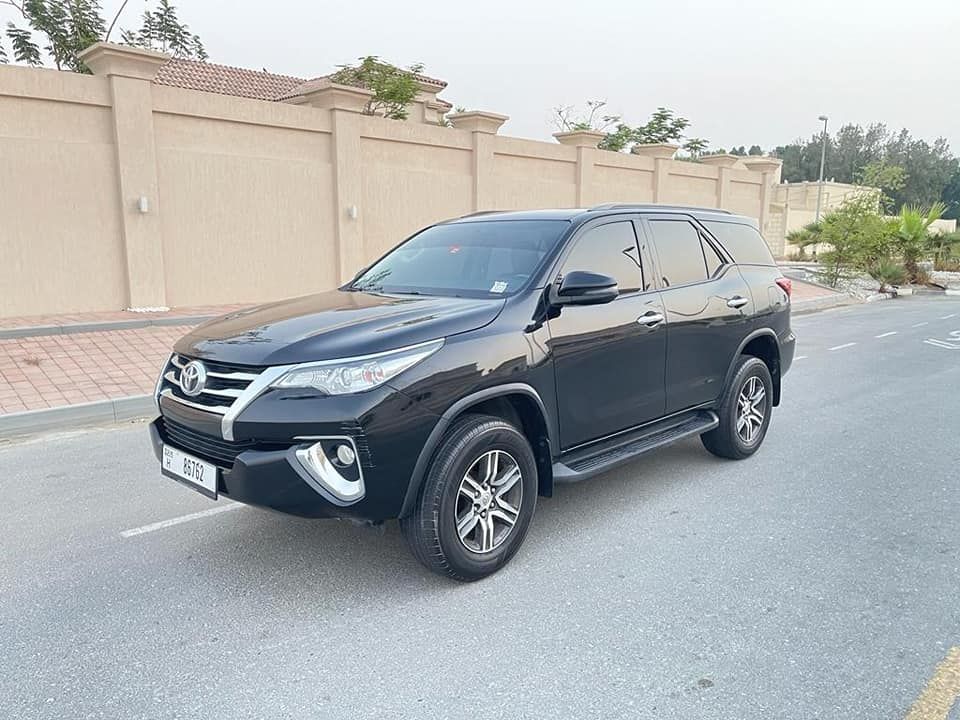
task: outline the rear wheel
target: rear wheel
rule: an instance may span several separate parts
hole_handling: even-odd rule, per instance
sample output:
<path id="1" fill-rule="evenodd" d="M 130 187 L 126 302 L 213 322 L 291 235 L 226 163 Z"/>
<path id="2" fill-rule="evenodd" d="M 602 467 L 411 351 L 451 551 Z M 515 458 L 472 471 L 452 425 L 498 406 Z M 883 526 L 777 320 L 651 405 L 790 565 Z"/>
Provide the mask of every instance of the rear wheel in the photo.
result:
<path id="1" fill-rule="evenodd" d="M 400 521 L 402 532 L 416 558 L 434 572 L 463 581 L 476 580 L 491 574 L 507 563 L 522 543 L 534 513 L 537 494 L 537 474 L 534 456 L 527 439 L 511 424 L 493 416 L 471 415 L 458 420 L 445 435 L 427 471 L 427 475 L 413 511 Z"/>
<path id="2" fill-rule="evenodd" d="M 742 356 L 738 361 L 731 380 L 722 397 L 717 411 L 720 422 L 717 428 L 701 435 L 701 440 L 708 451 L 718 456 L 733 459 L 744 459 L 757 451 L 762 443 L 769 425 L 772 407 L 773 385 L 769 369 L 763 361 L 753 356 Z"/>

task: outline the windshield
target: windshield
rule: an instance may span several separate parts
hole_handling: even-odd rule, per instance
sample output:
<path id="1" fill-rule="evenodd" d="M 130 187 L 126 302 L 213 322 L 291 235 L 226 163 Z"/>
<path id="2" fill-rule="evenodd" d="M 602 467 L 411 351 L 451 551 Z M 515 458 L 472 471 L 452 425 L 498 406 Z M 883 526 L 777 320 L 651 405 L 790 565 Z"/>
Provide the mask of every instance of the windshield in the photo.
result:
<path id="1" fill-rule="evenodd" d="M 568 226 L 566 220 L 505 220 L 465 222 L 436 225 L 421 232 L 373 265 L 350 285 L 355 290 L 405 294 L 444 295 L 460 295 L 468 297 L 500 297 L 512 294 L 524 286 Z"/>

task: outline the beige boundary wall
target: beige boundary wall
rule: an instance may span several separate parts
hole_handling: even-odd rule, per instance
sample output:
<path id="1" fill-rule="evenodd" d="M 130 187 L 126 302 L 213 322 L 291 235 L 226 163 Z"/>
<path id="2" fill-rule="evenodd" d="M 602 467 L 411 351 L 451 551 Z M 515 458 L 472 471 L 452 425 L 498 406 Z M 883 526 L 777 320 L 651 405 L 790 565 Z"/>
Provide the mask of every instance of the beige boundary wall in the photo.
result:
<path id="1" fill-rule="evenodd" d="M 333 288 L 420 226 L 482 209 L 585 206 L 606 201 L 676 203 L 728 208 L 766 223 L 780 171 L 779 162 L 760 157 L 745 169 L 724 156 L 699 163 L 672 160 L 671 146 L 649 146 L 634 156 L 597 150 L 595 133 L 558 133 L 559 143 L 517 139 L 496 134 L 506 117 L 480 111 L 452 115 L 453 128 L 360 115 L 368 94 L 363 90 L 324 83 L 290 103 L 257 101 L 155 85 L 151 81 L 165 56 L 102 43 L 86 52 L 93 76 L 0 65 L 0 316 L 266 301 Z"/>

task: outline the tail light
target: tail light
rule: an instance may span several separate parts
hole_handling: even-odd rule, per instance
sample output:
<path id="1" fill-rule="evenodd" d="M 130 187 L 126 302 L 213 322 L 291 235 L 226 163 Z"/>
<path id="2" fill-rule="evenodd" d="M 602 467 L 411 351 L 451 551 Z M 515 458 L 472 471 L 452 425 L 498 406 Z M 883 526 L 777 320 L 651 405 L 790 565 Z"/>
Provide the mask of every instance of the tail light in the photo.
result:
<path id="1" fill-rule="evenodd" d="M 792 283 L 791 279 L 784 277 L 778 277 L 775 282 L 785 293 L 789 299 L 792 293 Z"/>

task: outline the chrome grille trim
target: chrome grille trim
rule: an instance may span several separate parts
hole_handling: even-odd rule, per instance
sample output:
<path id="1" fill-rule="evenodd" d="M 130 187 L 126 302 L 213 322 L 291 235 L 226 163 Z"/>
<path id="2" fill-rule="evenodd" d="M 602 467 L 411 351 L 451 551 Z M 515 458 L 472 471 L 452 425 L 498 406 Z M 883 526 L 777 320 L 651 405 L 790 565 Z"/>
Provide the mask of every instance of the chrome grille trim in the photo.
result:
<path id="1" fill-rule="evenodd" d="M 187 400 L 174 395 L 172 390 L 165 388 L 160 393 L 160 397 L 165 397 L 179 404 L 195 409 L 216 414 L 223 415 L 229 410 L 229 406 L 217 406 L 205 405 Z"/>
<path id="2" fill-rule="evenodd" d="M 192 398 L 184 397 L 179 375 L 192 358 L 174 353 L 170 357 L 159 377 L 156 392 L 158 410 L 160 398 L 166 398 L 183 406 L 221 416 L 221 434 L 224 440 L 233 441 L 233 422 L 240 413 L 275 380 L 292 366 L 270 367 L 259 373 L 232 369 L 231 365 L 214 361 L 203 361 L 207 369 L 208 383 L 217 384 L 227 384 L 227 387 L 208 387 Z"/>
<path id="3" fill-rule="evenodd" d="M 277 380 L 295 366 L 290 365 L 268 367 L 256 377 L 233 403 L 223 417 L 221 423 L 221 432 L 224 439 L 234 441 L 233 424 L 239 414 L 255 399 Z"/>
<path id="4" fill-rule="evenodd" d="M 205 388 L 199 395 L 211 395 L 220 397 L 237 398 L 243 393 L 238 389 L 219 389 Z M 172 384 L 182 389 L 178 376 L 171 370 L 164 375 L 164 378 Z M 219 377 L 213 374 L 208 372 L 208 376 Z"/>

